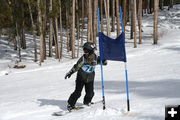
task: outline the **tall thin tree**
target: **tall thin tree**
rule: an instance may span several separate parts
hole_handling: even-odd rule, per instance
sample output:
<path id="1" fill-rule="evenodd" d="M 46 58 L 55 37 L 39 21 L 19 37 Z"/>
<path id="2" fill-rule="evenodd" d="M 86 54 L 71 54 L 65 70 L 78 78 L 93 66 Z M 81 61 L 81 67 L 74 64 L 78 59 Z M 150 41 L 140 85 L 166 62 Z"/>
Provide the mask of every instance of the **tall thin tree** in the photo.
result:
<path id="1" fill-rule="evenodd" d="M 92 0 L 88 0 L 88 37 L 87 41 L 89 42 L 92 41 L 93 37 L 92 39 Z"/>
<path id="2" fill-rule="evenodd" d="M 112 28 L 111 31 L 114 32 L 115 30 L 115 0 L 112 0 L 111 8 L 112 16 L 112 23 L 111 21 L 112 25 L 111 24 Z"/>
<path id="3" fill-rule="evenodd" d="M 124 34 L 125 36 L 125 32 L 126 20 L 126 11 L 127 1 L 125 0 L 124 1 L 123 7 L 124 5 L 123 10 L 123 24 Z"/>
<path id="4" fill-rule="evenodd" d="M 60 22 L 59 20 L 60 24 L 60 39 L 61 43 L 60 54 L 60 60 L 62 58 L 63 44 L 63 39 L 62 26 L 62 0 L 59 0 L 59 7 L 60 5 L 59 10 L 59 14 L 60 20 L 59 18 Z"/>
<path id="5" fill-rule="evenodd" d="M 36 26 L 35 26 L 33 17 L 32 12 L 30 1 L 28 0 L 28 4 L 30 16 L 31 20 L 32 28 L 33 39 L 34 45 L 34 58 L 35 58 L 34 60 L 36 63 L 37 59 L 37 48 L 36 37 L 36 33 L 35 32 Z"/>
<path id="6" fill-rule="evenodd" d="M 103 8 L 103 0 L 100 0 L 100 9 L 101 13 L 100 11 L 101 15 L 101 32 L 105 31 L 103 29 L 103 11 L 104 13 Z"/>
<path id="7" fill-rule="evenodd" d="M 67 47 L 67 52 L 71 51 L 70 50 L 69 43 L 70 40 L 69 39 L 69 5 L 67 1 L 66 3 L 66 27 L 67 41 L 67 45 L 66 43 Z"/>
<path id="8" fill-rule="evenodd" d="M 40 6 L 41 6 L 41 0 L 39 0 L 37 1 L 38 11 L 38 21 L 39 25 L 38 23 L 40 35 L 40 66 L 41 64 L 44 60 L 44 56 L 42 55 L 44 55 L 43 51 L 44 53 L 43 46 L 43 36 L 42 23 L 42 14 Z"/>
<path id="9" fill-rule="evenodd" d="M 75 56 L 75 0 L 72 0 L 72 34 L 70 35 L 72 35 L 71 39 L 72 51 L 72 57 L 74 60 Z"/>
<path id="10" fill-rule="evenodd" d="M 49 57 L 52 57 L 52 49 L 53 35 L 53 24 L 52 11 L 52 6 L 53 8 L 52 4 L 53 4 L 52 0 L 50 0 L 49 3 L 49 14 L 50 12 L 49 21 L 49 27 L 50 25 L 49 30 Z"/>
<path id="11" fill-rule="evenodd" d="M 142 0 L 139 0 L 138 14 L 138 15 L 139 21 L 138 19 L 139 27 L 139 44 L 142 44 Z"/>
<path id="12" fill-rule="evenodd" d="M 134 48 L 138 47 L 137 46 L 137 36 L 136 23 L 136 0 L 134 0 L 134 5 L 133 12 L 134 16 L 133 14 L 133 18 L 134 32 Z"/>
<path id="13" fill-rule="evenodd" d="M 81 32 L 81 46 L 83 46 L 83 44 L 84 38 L 83 40 L 84 34 L 84 0 L 82 0 L 82 5 L 81 3 L 82 7 L 82 11 L 81 9 L 82 13 L 81 20 L 82 21 Z"/>
<path id="14" fill-rule="evenodd" d="M 116 13 L 117 17 L 116 15 L 117 19 L 117 36 L 121 35 L 120 34 L 120 13 L 119 4 L 119 0 L 116 0 Z"/>
<path id="15" fill-rule="evenodd" d="M 158 8 L 159 0 L 155 0 L 157 1 L 154 1 L 154 9 L 155 7 L 154 12 L 154 32 L 153 30 L 154 34 L 154 44 L 157 44 L 158 42 Z"/>
<path id="16" fill-rule="evenodd" d="M 97 30 L 97 23 L 98 19 L 96 18 L 98 18 L 97 13 L 98 1 L 96 1 L 98 0 L 94 1 L 94 16 L 93 14 L 94 18 L 94 22 L 93 29 L 94 34 L 92 35 L 94 35 L 93 42 L 96 46 L 96 42 Z"/>

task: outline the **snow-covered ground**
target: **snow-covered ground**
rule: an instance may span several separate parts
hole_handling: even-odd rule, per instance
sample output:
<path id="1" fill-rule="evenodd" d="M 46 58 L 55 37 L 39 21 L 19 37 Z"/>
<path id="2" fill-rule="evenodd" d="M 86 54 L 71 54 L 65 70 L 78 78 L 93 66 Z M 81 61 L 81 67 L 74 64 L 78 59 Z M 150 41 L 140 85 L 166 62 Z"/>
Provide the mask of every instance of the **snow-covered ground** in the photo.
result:
<path id="1" fill-rule="evenodd" d="M 9 47 L 1 35 L 0 46 L 0 120 L 86 120 L 160 120 L 164 120 L 165 116 L 165 105 L 180 105 L 180 26 L 180 5 L 176 5 L 171 11 L 164 10 L 159 12 L 159 38 L 158 45 L 153 45 L 153 15 L 145 15 L 143 19 L 143 44 L 138 44 L 138 48 L 133 48 L 133 40 L 129 39 L 129 31 L 127 26 L 126 46 L 127 56 L 127 64 L 129 81 L 130 101 L 130 114 L 125 114 L 127 110 L 126 97 L 126 87 L 124 67 L 124 62 L 109 61 L 107 66 L 103 67 L 104 73 L 105 94 L 106 104 L 106 110 L 102 110 L 102 104 L 97 104 L 82 110 L 76 111 L 64 116 L 52 116 L 52 113 L 58 111 L 66 109 L 67 99 L 74 89 L 76 74 L 72 75 L 70 79 L 64 80 L 65 73 L 69 71 L 77 59 L 71 60 L 69 55 L 63 55 L 67 57 L 60 62 L 51 58 L 48 58 L 41 67 L 36 63 L 33 62 L 33 55 L 30 51 L 34 49 L 32 47 L 22 51 L 22 64 L 26 64 L 26 68 L 22 69 L 16 69 L 12 68 L 18 58 L 17 53 L 13 51 L 12 42 Z M 97 101 L 102 100 L 101 77 L 100 66 L 96 66 L 95 89 L 95 94 L 93 101 Z M 76 105 L 82 105 L 84 93 L 84 90 L 81 97 L 78 101 Z M 112 32 L 112 37 L 116 37 L 116 34 Z M 28 44 L 33 44 L 30 40 Z"/>

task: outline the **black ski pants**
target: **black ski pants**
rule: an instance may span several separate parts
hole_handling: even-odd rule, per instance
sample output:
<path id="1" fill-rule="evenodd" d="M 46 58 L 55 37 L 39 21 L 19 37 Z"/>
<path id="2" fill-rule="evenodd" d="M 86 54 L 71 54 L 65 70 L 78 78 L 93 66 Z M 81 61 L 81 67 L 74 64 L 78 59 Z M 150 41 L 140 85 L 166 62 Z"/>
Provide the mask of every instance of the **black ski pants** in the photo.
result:
<path id="1" fill-rule="evenodd" d="M 86 83 L 84 81 L 77 79 L 76 81 L 76 85 L 75 90 L 70 96 L 68 100 L 68 104 L 72 105 L 70 106 L 75 106 L 76 103 L 78 99 L 81 95 L 82 90 L 85 85 L 85 93 L 86 93 L 84 97 L 84 102 L 82 103 L 86 104 L 90 103 L 94 95 L 94 80 L 90 82 Z"/>

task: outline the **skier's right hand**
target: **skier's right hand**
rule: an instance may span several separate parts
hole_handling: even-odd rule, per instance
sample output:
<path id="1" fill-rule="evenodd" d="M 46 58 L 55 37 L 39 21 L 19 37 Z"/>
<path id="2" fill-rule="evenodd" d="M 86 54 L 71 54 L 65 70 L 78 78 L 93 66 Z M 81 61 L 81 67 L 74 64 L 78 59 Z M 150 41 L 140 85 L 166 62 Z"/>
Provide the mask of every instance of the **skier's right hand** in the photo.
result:
<path id="1" fill-rule="evenodd" d="M 65 75 L 65 79 L 67 79 L 67 77 L 70 78 L 72 74 L 73 73 L 69 72 Z"/>

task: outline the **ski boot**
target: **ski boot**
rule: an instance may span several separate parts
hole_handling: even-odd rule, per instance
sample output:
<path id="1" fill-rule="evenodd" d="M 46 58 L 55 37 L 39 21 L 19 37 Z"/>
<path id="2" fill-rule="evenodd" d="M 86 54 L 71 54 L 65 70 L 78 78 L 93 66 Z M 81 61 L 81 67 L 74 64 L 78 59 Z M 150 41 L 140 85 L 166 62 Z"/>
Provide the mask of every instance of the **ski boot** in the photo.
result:
<path id="1" fill-rule="evenodd" d="M 74 108 L 75 110 L 75 106 L 71 106 L 69 103 L 67 106 L 67 109 L 70 113 Z"/>
<path id="2" fill-rule="evenodd" d="M 94 103 L 91 102 L 84 102 L 84 105 L 88 106 L 92 106 L 90 105 Z"/>

